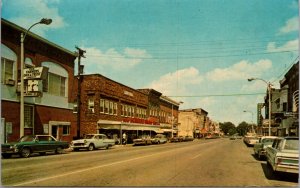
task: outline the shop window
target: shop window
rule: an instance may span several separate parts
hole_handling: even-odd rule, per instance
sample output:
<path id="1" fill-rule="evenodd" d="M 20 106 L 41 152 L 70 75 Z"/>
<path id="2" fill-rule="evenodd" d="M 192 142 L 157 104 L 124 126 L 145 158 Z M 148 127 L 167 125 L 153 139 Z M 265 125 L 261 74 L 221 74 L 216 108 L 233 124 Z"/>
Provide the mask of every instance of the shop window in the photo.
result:
<path id="1" fill-rule="evenodd" d="M 70 135 L 70 126 L 68 125 L 64 125 L 63 128 L 63 135 Z"/>
<path id="2" fill-rule="evenodd" d="M 105 104 L 104 106 L 105 100 L 104 99 L 100 99 L 100 113 L 104 113 L 104 108 Z"/>

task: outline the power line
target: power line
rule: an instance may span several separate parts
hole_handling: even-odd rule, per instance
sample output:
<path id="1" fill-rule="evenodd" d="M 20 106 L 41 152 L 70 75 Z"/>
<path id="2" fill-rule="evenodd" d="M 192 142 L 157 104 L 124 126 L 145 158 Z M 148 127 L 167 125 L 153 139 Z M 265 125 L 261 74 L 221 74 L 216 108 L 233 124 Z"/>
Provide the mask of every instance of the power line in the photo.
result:
<path id="1" fill-rule="evenodd" d="M 199 95 L 190 95 L 174 96 L 166 96 L 169 97 L 183 97 L 188 98 L 203 97 L 225 97 L 238 96 L 242 96 L 257 95 L 262 95 L 267 93 L 238 93 L 236 94 L 215 94 Z"/>

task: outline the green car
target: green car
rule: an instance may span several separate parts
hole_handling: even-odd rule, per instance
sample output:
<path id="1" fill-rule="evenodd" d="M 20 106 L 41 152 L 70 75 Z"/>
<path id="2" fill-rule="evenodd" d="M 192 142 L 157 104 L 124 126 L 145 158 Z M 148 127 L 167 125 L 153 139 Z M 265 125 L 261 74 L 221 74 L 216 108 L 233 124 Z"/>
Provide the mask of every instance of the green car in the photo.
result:
<path id="1" fill-rule="evenodd" d="M 33 153 L 38 153 L 41 155 L 45 155 L 47 151 L 48 152 L 54 152 L 58 154 L 62 154 L 64 149 L 69 148 L 69 143 L 64 141 L 57 141 L 53 136 L 49 135 L 27 135 L 22 137 L 17 141 L 19 142 L 1 144 L 2 153 L 2 157 L 4 158 L 8 158 L 12 156 L 14 154 L 18 154 L 23 157 L 25 158 L 29 157 Z"/>

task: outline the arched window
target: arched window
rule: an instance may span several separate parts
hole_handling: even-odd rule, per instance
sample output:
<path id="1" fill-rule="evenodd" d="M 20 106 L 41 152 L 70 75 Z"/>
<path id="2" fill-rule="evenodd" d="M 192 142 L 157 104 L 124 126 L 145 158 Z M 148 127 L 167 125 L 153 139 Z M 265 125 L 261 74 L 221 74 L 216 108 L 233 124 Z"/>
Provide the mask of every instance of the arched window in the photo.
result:
<path id="1" fill-rule="evenodd" d="M 42 62 L 42 66 L 48 67 L 49 68 L 48 77 L 48 93 L 54 95 L 58 96 L 67 97 L 68 93 L 68 72 L 61 66 L 55 63 L 51 62 Z"/>
<path id="2" fill-rule="evenodd" d="M 1 83 L 5 83 L 5 81 L 10 79 L 14 80 L 15 76 L 15 65 L 17 61 L 17 55 L 9 48 L 3 44 L 1 44 Z"/>

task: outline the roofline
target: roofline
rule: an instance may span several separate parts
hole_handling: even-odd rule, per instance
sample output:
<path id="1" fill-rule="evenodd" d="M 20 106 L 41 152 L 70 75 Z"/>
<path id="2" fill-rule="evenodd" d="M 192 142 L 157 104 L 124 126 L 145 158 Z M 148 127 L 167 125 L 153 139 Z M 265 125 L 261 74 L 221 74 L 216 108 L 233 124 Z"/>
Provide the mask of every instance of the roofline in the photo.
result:
<path id="1" fill-rule="evenodd" d="M 77 54 L 75 52 L 71 52 L 71 51 L 64 48 L 38 35 L 30 31 L 26 34 L 36 39 L 45 43 L 58 49 L 67 53 L 72 56 L 77 57 Z M 4 23 L 21 32 L 27 32 L 27 29 L 25 29 L 22 27 L 3 18 L 1 18 L 1 23 Z"/>
<path id="2" fill-rule="evenodd" d="M 85 76 L 89 77 L 87 76 L 93 76 L 102 77 L 106 79 L 116 83 L 123 86 L 131 89 L 144 95 L 149 96 L 143 92 L 142 92 L 137 89 L 131 88 L 133 87 L 128 86 L 116 81 L 109 78 L 98 73 L 94 73 L 92 74 L 82 74 L 81 76 L 85 77 Z"/>

